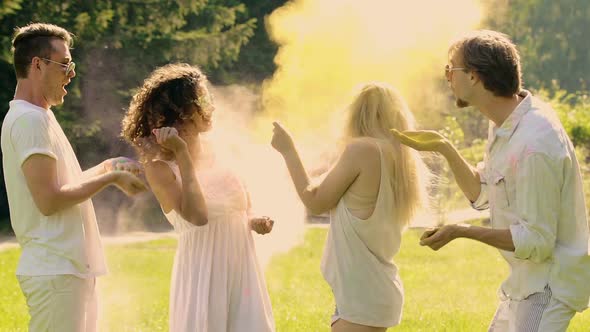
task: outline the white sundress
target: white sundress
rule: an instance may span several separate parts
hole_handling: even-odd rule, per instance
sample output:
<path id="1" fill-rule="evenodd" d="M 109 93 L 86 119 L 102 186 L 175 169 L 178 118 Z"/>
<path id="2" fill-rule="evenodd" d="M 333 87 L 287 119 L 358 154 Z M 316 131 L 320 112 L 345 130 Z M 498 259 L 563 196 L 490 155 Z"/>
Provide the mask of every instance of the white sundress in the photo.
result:
<path id="1" fill-rule="evenodd" d="M 208 224 L 199 227 L 183 219 L 174 209 L 165 215 L 178 234 L 178 247 L 175 255 L 171 282 L 169 323 L 171 332 L 213 332 L 254 331 L 259 332 L 276 331 L 270 301 L 263 274 L 258 263 L 253 239 L 247 220 L 247 195 L 241 182 L 233 173 L 223 169 L 212 169 L 196 173 L 204 193 L 208 211 Z M 176 176 L 177 181 L 180 181 L 180 173 L 176 162 L 166 161 Z"/>

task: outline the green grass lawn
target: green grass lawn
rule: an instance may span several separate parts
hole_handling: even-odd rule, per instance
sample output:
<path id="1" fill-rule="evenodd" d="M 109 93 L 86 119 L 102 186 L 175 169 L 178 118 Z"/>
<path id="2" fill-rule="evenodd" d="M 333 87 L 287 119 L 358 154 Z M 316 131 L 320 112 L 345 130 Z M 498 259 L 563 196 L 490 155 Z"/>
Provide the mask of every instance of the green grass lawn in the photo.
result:
<path id="1" fill-rule="evenodd" d="M 404 235 L 402 248 L 396 260 L 401 272 L 406 294 L 403 323 L 391 331 L 485 331 L 497 304 L 495 292 L 507 272 L 507 268 L 496 250 L 465 240 L 458 240 L 438 252 L 434 252 L 417 244 L 420 233 L 412 229 Z M 145 243 L 107 246 L 110 275 L 100 278 L 101 305 L 102 309 L 101 331 L 167 331 L 169 277 L 176 240 L 164 239 Z M 311 229 L 306 233 L 305 242 L 287 253 L 275 257 L 267 268 L 266 275 L 278 331 L 329 331 L 329 318 L 335 306 L 330 290 L 321 277 L 319 265 L 326 233 L 326 229 Z M 17 284 L 14 273 L 19 250 L 0 251 L 0 331 L 25 331 L 28 319 L 24 299 Z M 588 331 L 590 324 L 590 311 L 575 317 L 568 331 Z"/>

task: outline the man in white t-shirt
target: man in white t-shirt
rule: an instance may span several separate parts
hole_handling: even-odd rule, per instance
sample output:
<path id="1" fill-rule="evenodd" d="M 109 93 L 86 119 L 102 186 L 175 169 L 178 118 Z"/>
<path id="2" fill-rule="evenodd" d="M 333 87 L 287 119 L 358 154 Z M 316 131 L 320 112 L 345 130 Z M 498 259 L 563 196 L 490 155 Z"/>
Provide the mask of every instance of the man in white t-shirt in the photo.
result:
<path id="1" fill-rule="evenodd" d="M 430 131 L 395 133 L 403 143 L 417 149 L 439 152 L 446 158 L 460 188 L 476 209 L 490 209 L 491 228 L 466 225 L 448 225 L 425 232 L 420 243 L 437 251 L 456 238 L 469 238 L 497 248 L 510 267 L 510 273 L 499 289 L 500 303 L 489 328 L 489 332 L 506 332 L 537 331 L 565 332 L 575 313 L 587 309 L 590 299 L 590 267 L 589 242 L 590 234 L 584 198 L 582 178 L 574 147 L 553 109 L 527 91 L 522 89 L 520 58 L 516 47 L 507 36 L 497 32 L 484 30 L 468 35 L 454 43 L 449 50 L 449 63 L 445 68 L 446 77 L 459 107 L 474 106 L 490 121 L 488 140 L 483 162 L 477 168 L 469 165 L 454 146 L 440 134 Z"/>
<path id="2" fill-rule="evenodd" d="M 139 171 L 137 163 L 125 158 L 109 159 L 90 169 L 83 172 L 69 142 L 51 110 L 51 106 L 62 104 L 66 91 L 66 86 L 76 74 L 69 49 L 72 44 L 71 34 L 63 28 L 48 24 L 35 23 L 16 30 L 12 45 L 17 82 L 16 92 L 2 125 L 1 140 L 4 176 L 9 204 L 11 223 L 22 250 L 16 273 L 31 315 L 29 331 L 96 331 L 96 312 L 95 277 L 107 273 L 101 242 L 91 198 L 109 185 L 115 185 L 130 196 L 146 189 L 142 181 L 133 174 Z"/>

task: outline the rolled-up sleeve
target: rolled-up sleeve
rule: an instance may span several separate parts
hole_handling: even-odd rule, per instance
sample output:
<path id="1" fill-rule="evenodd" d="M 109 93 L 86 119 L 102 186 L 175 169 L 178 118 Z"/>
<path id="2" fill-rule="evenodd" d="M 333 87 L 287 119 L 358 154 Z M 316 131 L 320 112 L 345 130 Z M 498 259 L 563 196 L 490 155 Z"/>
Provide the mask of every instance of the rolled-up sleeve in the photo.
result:
<path id="1" fill-rule="evenodd" d="M 480 189 L 480 193 L 476 200 L 472 202 L 470 202 L 472 207 L 477 210 L 484 210 L 488 209 L 489 205 L 488 197 L 487 178 L 485 171 L 485 163 L 481 162 L 477 164 L 476 172 L 478 172 L 480 179 L 481 188 Z"/>
<path id="2" fill-rule="evenodd" d="M 517 220 L 510 227 L 515 249 L 514 256 L 519 259 L 526 259 L 535 262 L 543 262 L 552 256 L 555 245 L 560 206 L 560 191 L 562 179 L 562 172 L 557 161 L 542 153 L 533 153 L 524 157 L 517 166 L 516 179 L 516 196 L 515 194 Z"/>

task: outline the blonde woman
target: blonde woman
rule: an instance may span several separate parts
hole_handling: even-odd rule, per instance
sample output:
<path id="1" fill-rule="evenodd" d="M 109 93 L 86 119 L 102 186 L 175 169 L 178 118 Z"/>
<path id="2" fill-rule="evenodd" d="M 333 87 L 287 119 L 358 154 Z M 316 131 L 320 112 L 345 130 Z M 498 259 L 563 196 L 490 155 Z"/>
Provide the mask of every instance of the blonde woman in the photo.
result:
<path id="1" fill-rule="evenodd" d="M 251 230 L 263 235 L 271 231 L 273 222 L 267 217 L 253 217 L 250 212 L 250 202 L 245 188 L 232 171 L 216 166 L 213 159 L 204 151 L 201 140 L 201 134 L 212 129 L 212 116 L 214 109 L 207 87 L 207 79 L 198 68 L 185 64 L 170 64 L 155 70 L 146 80 L 133 99 L 123 122 L 123 135 L 137 150 L 144 165 L 146 177 L 167 218 L 178 234 L 178 246 L 174 261 L 170 298 L 170 331 L 236 332 L 241 331 L 271 332 L 275 330 L 270 301 L 263 275 L 257 260 Z"/>
<path id="2" fill-rule="evenodd" d="M 316 214 L 330 211 L 330 228 L 321 265 L 323 276 L 330 285 L 335 296 L 336 310 L 332 318 L 332 332 L 357 331 L 383 331 L 400 323 L 404 298 L 403 287 L 393 258 L 400 248 L 402 232 L 421 205 L 425 195 L 422 173 L 425 168 L 419 156 L 410 149 L 400 144 L 391 133 L 390 129 L 409 130 L 414 129 L 414 119 L 403 99 L 394 89 L 384 84 L 372 83 L 364 86 L 349 107 L 345 139 L 346 144 L 338 160 L 321 183 L 314 187 L 310 187 L 310 180 L 290 135 L 280 124 L 274 122 L 274 133 L 271 144 L 284 158 L 299 196 L 306 207 Z"/>

